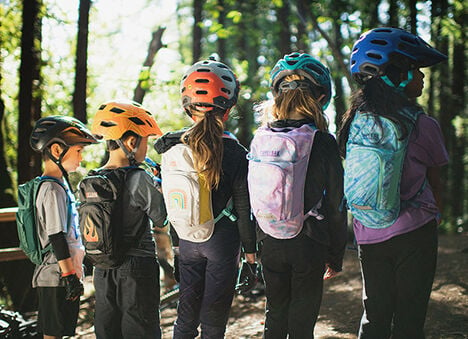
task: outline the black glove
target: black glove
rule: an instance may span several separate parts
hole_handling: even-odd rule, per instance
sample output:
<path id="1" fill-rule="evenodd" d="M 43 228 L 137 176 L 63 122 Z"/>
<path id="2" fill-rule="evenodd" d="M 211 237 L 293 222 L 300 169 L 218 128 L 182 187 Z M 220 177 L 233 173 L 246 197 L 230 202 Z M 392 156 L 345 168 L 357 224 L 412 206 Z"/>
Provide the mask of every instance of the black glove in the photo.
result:
<path id="1" fill-rule="evenodd" d="M 76 274 L 71 274 L 64 277 L 63 278 L 65 282 L 66 295 L 65 298 L 72 301 L 79 297 L 80 296 L 84 293 L 84 289 L 83 285 L 79 279 L 78 278 Z"/>
<path id="2" fill-rule="evenodd" d="M 257 270 L 258 264 L 256 263 L 251 264 L 244 260 L 243 261 L 239 273 L 236 286 L 236 292 L 239 294 L 243 294 L 247 293 L 253 289 L 256 285 L 258 281 Z"/>
<path id="3" fill-rule="evenodd" d="M 178 284 L 179 282 L 180 284 L 180 279 L 179 262 L 179 257 L 178 255 L 174 255 L 174 265 L 173 270 L 174 278 Z"/>

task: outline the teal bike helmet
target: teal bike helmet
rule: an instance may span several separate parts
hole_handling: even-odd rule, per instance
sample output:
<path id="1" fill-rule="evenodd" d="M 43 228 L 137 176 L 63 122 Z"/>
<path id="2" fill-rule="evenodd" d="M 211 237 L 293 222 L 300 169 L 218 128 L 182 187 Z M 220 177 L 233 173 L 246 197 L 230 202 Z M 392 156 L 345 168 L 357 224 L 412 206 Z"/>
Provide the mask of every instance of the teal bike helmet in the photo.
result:
<path id="1" fill-rule="evenodd" d="M 374 77 L 381 77 L 388 85 L 393 86 L 386 81 L 387 68 L 390 64 L 410 71 L 414 67 L 419 68 L 431 66 L 447 59 L 447 57 L 436 49 L 431 46 L 418 36 L 398 28 L 382 27 L 373 29 L 361 35 L 354 45 L 350 60 L 350 70 L 353 77 L 358 83 L 363 83 Z M 400 88 L 406 86 L 406 84 L 400 84 Z"/>
<path id="2" fill-rule="evenodd" d="M 325 97 L 322 101 L 322 107 L 325 111 L 329 104 L 331 99 L 331 81 L 329 69 L 319 61 L 308 54 L 295 52 L 284 56 L 284 57 L 278 61 L 270 73 L 271 85 L 271 89 L 275 97 L 281 92 L 280 85 L 283 79 L 288 75 L 297 74 L 304 77 L 321 90 Z"/>

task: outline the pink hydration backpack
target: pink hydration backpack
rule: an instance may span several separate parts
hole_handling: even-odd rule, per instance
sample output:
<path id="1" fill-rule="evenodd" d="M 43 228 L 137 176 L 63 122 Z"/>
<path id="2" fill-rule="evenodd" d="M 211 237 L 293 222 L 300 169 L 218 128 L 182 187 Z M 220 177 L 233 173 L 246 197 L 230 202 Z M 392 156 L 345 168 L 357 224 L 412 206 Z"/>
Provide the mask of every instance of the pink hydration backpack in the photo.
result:
<path id="1" fill-rule="evenodd" d="M 302 229 L 304 220 L 309 216 L 313 216 L 319 219 L 324 219 L 316 210 L 321 207 L 321 200 L 308 212 L 304 215 L 304 196 L 305 180 L 311 151 L 316 131 L 315 127 L 305 124 L 298 128 L 281 128 L 259 127 L 251 143 L 248 158 L 249 162 L 248 181 L 249 192 L 252 210 L 260 228 L 267 234 L 277 239 L 289 239 L 295 237 Z"/>

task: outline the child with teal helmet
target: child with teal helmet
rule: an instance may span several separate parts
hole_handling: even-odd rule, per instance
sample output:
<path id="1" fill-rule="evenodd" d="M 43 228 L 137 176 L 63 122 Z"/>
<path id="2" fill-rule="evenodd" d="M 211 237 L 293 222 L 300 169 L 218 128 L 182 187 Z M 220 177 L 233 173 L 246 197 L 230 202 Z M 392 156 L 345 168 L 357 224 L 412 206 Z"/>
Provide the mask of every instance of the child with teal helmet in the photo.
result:
<path id="1" fill-rule="evenodd" d="M 310 54 L 294 52 L 277 61 L 270 74 L 273 99 L 265 102 L 260 106 L 267 122 L 257 130 L 250 146 L 249 160 L 249 191 L 252 210 L 258 223 L 257 232 L 260 244 L 266 299 L 266 314 L 264 338 L 312 338 L 321 302 L 324 280 L 336 276 L 341 270 L 346 241 L 346 212 L 340 209 L 343 193 L 342 189 L 343 171 L 336 141 L 328 131 L 328 124 L 324 111 L 331 99 L 331 82 L 329 69 Z M 278 135 L 285 140 L 294 140 L 295 147 L 279 148 Z M 303 199 L 295 200 L 303 204 L 297 212 L 287 196 L 296 197 L 303 194 Z M 296 165 L 293 176 L 285 170 L 280 171 L 281 164 L 288 168 Z M 280 220 L 280 211 L 289 216 L 299 215 Z M 298 173 L 302 173 L 301 184 L 296 184 Z M 292 180 L 279 181 L 286 176 L 296 178 Z M 295 163 L 304 163 L 305 169 Z M 270 186 L 276 191 L 271 193 Z"/>

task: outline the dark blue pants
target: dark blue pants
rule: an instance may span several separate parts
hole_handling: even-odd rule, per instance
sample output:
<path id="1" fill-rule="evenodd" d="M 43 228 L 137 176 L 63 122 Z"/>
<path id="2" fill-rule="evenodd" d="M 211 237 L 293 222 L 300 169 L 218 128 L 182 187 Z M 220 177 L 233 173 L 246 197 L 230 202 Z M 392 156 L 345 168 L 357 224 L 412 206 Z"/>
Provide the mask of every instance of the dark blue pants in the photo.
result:
<path id="1" fill-rule="evenodd" d="M 208 241 L 201 243 L 180 240 L 179 244 L 180 256 L 179 260 L 180 278 L 180 293 L 177 311 L 178 315 L 174 328 L 174 339 L 195 338 L 198 334 L 197 328 L 201 323 L 201 337 L 212 339 L 223 338 L 234 294 L 234 290 L 237 273 L 240 249 L 240 243 L 238 229 L 231 227 L 217 227 L 213 235 Z"/>
<path id="2" fill-rule="evenodd" d="M 159 278 L 159 265 L 156 258 L 131 256 L 117 269 L 103 269 L 95 268 L 94 275 L 94 281 L 96 301 L 95 310 L 95 331 L 97 339 L 106 338 L 110 339 L 121 338 L 161 338 L 161 332 L 159 318 L 159 303 L 160 299 Z"/>
<path id="3" fill-rule="evenodd" d="M 313 338 L 313 332 L 318 315 L 322 298 L 323 284 L 323 277 L 325 270 L 325 259 L 326 247 L 314 241 L 303 233 L 295 238 L 286 240 L 275 239 L 268 236 L 263 242 L 261 258 L 265 283 L 265 291 L 267 300 L 264 338 L 269 339 L 286 338 L 289 333 L 289 339 L 306 339 Z"/>
<path id="4" fill-rule="evenodd" d="M 359 338 L 368 339 L 384 339 L 392 337 L 392 339 L 420 339 L 425 338 L 423 329 L 429 300 L 436 267 L 438 241 L 436 221 L 432 221 L 419 229 L 393 238 L 382 243 L 359 246 L 359 254 L 363 279 L 363 303 L 364 309 L 359 332 Z"/>

